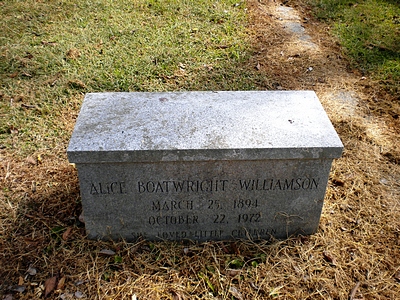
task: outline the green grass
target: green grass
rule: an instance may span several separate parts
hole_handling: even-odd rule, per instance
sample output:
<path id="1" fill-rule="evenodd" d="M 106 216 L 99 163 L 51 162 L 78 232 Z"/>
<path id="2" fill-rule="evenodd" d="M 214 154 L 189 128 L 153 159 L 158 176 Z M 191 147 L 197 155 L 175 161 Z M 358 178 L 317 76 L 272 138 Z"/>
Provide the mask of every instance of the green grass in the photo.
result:
<path id="1" fill-rule="evenodd" d="M 245 32 L 246 15 L 244 5 L 235 6 L 236 1 L 146 1 L 142 0 L 134 1 L 103 1 L 91 2 L 79 1 L 75 4 L 68 1 L 48 1 L 41 3 L 30 1 L 9 1 L 2 6 L 2 28 L 6 27 L 6 33 L 2 40 L 1 47 L 2 58 L 0 71 L 3 75 L 18 72 L 22 80 L 32 80 L 22 74 L 29 74 L 34 78 L 51 79 L 50 76 L 62 76 L 65 80 L 82 82 L 81 87 L 91 91 L 147 91 L 195 88 L 206 89 L 210 86 L 205 82 L 189 83 L 185 80 L 171 80 L 171 78 L 204 75 L 212 68 L 211 78 L 218 79 L 218 74 L 230 76 L 230 70 L 245 60 L 249 55 Z M 244 82 L 237 76 L 225 87 L 232 89 L 253 88 L 251 82 Z M 15 79 L 3 78 L 3 88 L 11 88 Z M 77 54 L 70 58 L 67 53 L 72 49 Z"/>
<path id="2" fill-rule="evenodd" d="M 317 17 L 332 23 L 334 32 L 338 37 L 341 43 L 345 48 L 348 55 L 351 59 L 354 67 L 358 68 L 366 74 L 370 75 L 377 80 L 379 80 L 394 92 L 398 92 L 398 88 L 400 80 L 400 3 L 394 0 L 311 0 Z"/>
<path id="3" fill-rule="evenodd" d="M 55 120 L 60 120 L 60 113 L 71 107 L 76 113 L 82 93 L 106 91 L 160 91 L 193 90 L 249 90 L 267 87 L 267 79 L 246 64 L 251 54 L 251 48 L 246 33 L 247 16 L 245 3 L 234 0 L 215 1 L 175 0 L 100 0 L 94 1 L 48 0 L 40 1 L 30 0 L 24 1 L 8 0 L 0 2 L 0 24 L 2 31 L 0 38 L 0 112 L 3 117 L 0 126 L 0 146 L 8 148 L 17 148 L 25 154 L 49 146 L 45 141 L 51 139 L 50 145 L 55 145 L 60 138 L 68 139 L 63 124 L 54 124 Z M 34 109 L 22 107 L 21 104 L 32 105 Z M 35 132 L 36 137 L 31 136 L 30 132 Z"/>

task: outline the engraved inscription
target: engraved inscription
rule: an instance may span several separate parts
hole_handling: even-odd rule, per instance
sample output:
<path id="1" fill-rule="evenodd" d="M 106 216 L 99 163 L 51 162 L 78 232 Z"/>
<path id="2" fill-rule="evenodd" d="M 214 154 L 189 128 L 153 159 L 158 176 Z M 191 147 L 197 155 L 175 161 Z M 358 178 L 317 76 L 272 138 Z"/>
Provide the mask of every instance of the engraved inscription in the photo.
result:
<path id="1" fill-rule="evenodd" d="M 177 180 L 155 181 L 137 181 L 136 190 L 139 194 L 148 193 L 162 193 L 166 194 L 171 193 L 181 193 L 224 192 L 230 190 L 234 190 L 238 189 L 242 191 L 283 191 L 290 190 L 294 191 L 301 190 L 311 190 L 318 189 L 320 182 L 320 178 L 306 178 L 276 179 L 272 178 L 268 179 L 247 179 L 229 180 L 225 179 L 203 180 Z M 89 193 L 92 195 L 119 194 L 127 194 L 125 182 L 113 181 L 115 182 L 101 182 L 91 183 Z M 237 209 L 242 204 L 238 204 Z M 244 207 L 248 204 L 244 204 Z"/>
<path id="2" fill-rule="evenodd" d="M 256 223 L 261 221 L 261 212 L 257 213 L 245 214 L 239 214 L 238 217 L 238 223 Z"/>
<path id="3" fill-rule="evenodd" d="M 137 183 L 137 191 L 140 193 L 173 193 L 208 192 L 227 191 L 229 188 L 229 180 L 223 179 L 219 179 L 217 180 L 193 180 L 195 181 L 186 180 L 174 181 L 176 180 L 164 181 L 145 181 L 147 182 L 139 181 Z M 231 187 L 233 188 L 237 186 L 240 190 L 247 191 L 261 191 L 294 190 L 292 191 L 301 190 L 309 190 L 318 189 L 320 178 L 310 178 L 306 177 L 304 178 L 278 179 L 271 178 L 269 179 L 240 179 L 231 181 Z"/>
<path id="4" fill-rule="evenodd" d="M 125 182 L 114 182 L 108 183 L 100 182 L 98 183 L 91 183 L 90 192 L 91 195 L 110 194 L 124 194 L 128 193 L 126 191 Z"/>
<path id="5" fill-rule="evenodd" d="M 188 231 L 172 231 L 170 232 L 160 232 L 156 235 L 159 237 L 163 239 L 184 239 L 188 237 L 187 232 Z"/>
<path id="6" fill-rule="evenodd" d="M 246 238 L 248 235 L 254 238 L 266 236 L 273 236 L 277 234 L 277 230 L 273 228 L 269 228 L 263 229 L 265 228 L 246 229 L 242 228 L 244 229 L 236 229 L 232 230 L 231 235 L 232 237 L 237 238 Z"/>
<path id="7" fill-rule="evenodd" d="M 225 191 L 227 187 L 228 180 L 196 180 L 192 181 L 188 180 L 183 180 L 179 181 L 149 181 L 145 182 L 139 181 L 137 183 L 137 191 L 140 193 L 180 193 L 187 192 L 185 193 L 194 192 L 210 192 Z"/>
<path id="8" fill-rule="evenodd" d="M 179 201 L 153 201 L 152 204 L 152 210 L 155 211 L 164 211 L 183 210 L 193 210 L 193 201 L 186 200 L 183 200 Z"/>
<path id="9" fill-rule="evenodd" d="M 192 233 L 192 235 L 196 238 L 218 238 L 222 236 L 223 234 L 223 230 L 197 230 Z"/>
<path id="10" fill-rule="evenodd" d="M 208 203 L 208 209 L 222 209 L 222 207 L 219 201 L 220 200 L 209 200 Z"/>
<path id="11" fill-rule="evenodd" d="M 129 231 L 129 235 L 134 238 L 158 238 L 168 240 L 197 239 L 202 240 L 224 238 L 268 238 L 274 236 L 281 236 L 286 229 L 274 228 L 282 225 L 271 217 L 272 211 L 276 206 L 269 207 L 268 204 L 280 194 L 285 197 L 298 199 L 302 199 L 305 193 L 314 193 L 324 187 L 320 178 L 305 175 L 282 177 L 270 177 L 266 172 L 265 176 L 255 177 L 247 176 L 225 179 L 205 179 L 196 177 L 196 180 L 184 180 L 159 177 L 160 178 L 132 179 L 127 178 L 123 181 L 113 180 L 98 182 L 91 182 L 87 189 L 93 198 L 104 196 L 107 205 L 113 205 L 107 201 L 111 199 L 124 199 L 132 201 L 130 205 L 142 213 L 140 223 L 129 228 L 121 226 Z M 124 196 L 132 191 L 134 195 Z M 128 210 L 125 215 L 129 218 Z M 107 195 L 115 195 L 113 198 Z"/>
<path id="12" fill-rule="evenodd" d="M 239 182 L 241 190 L 255 190 L 260 191 L 265 190 L 263 191 L 284 190 L 300 190 L 317 189 L 319 184 L 320 178 L 293 178 L 291 179 L 240 179 Z"/>
<path id="13" fill-rule="evenodd" d="M 182 225 L 193 224 L 197 224 L 199 223 L 197 215 L 182 215 L 178 216 L 150 216 L 147 222 L 151 225 Z"/>
<path id="14" fill-rule="evenodd" d="M 246 209 L 257 208 L 258 206 L 258 200 L 256 199 L 240 199 L 236 200 L 235 198 L 234 203 L 234 209 Z"/>
<path id="15" fill-rule="evenodd" d="M 227 237 L 226 232 L 224 236 L 224 230 L 217 229 L 215 230 L 198 230 L 190 231 L 186 230 L 176 231 L 160 231 L 155 235 L 159 238 L 164 239 L 171 239 L 173 240 L 197 238 L 218 238 Z M 277 234 L 277 230 L 273 228 L 242 228 L 238 229 L 234 229 L 230 232 L 230 236 L 234 238 L 246 238 L 250 236 L 252 238 L 270 237 Z M 147 238 L 148 234 L 144 232 L 132 232 L 131 235 L 135 238 L 141 238 L 139 237 Z"/>
<path id="16" fill-rule="evenodd" d="M 225 220 L 226 217 L 225 214 L 217 214 L 219 215 L 215 215 L 214 218 L 214 223 L 228 223 Z"/>
<path id="17" fill-rule="evenodd" d="M 157 236 L 160 238 L 165 239 L 175 239 L 196 238 L 221 238 L 223 235 L 223 230 L 197 230 L 195 231 L 172 231 L 158 232 Z"/>

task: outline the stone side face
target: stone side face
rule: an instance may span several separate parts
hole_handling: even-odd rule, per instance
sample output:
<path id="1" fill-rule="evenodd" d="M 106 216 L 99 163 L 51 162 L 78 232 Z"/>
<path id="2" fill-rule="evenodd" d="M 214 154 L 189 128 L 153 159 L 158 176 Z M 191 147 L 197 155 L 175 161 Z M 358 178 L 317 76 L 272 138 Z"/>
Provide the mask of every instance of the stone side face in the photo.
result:
<path id="1" fill-rule="evenodd" d="M 285 238 L 293 234 L 311 234 L 317 231 L 327 183 L 331 160 L 267 160 L 265 161 L 234 161 L 162 163 L 98 164 L 84 164 L 78 165 L 82 198 L 86 228 L 90 238 L 105 238 L 133 240 L 140 236 L 150 240 L 165 239 L 171 240 L 190 239 L 202 241 L 251 237 L 253 239 Z"/>
<path id="2" fill-rule="evenodd" d="M 332 160 L 340 155 L 343 147 L 321 105 L 313 92 L 189 92 L 185 93 L 111 93 L 89 94 L 84 101 L 68 150 L 69 160 L 77 164 L 85 222 L 88 238 L 119 239 L 134 240 L 141 236 L 150 240 L 226 240 L 238 238 L 265 239 L 274 238 L 285 238 L 293 234 L 311 234 L 317 231 Z"/>

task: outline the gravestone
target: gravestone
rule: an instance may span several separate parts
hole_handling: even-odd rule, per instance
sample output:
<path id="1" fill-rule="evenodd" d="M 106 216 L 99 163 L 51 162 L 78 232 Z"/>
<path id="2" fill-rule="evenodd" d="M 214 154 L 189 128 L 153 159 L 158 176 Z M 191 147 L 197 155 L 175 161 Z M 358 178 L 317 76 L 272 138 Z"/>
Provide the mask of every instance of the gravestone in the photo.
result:
<path id="1" fill-rule="evenodd" d="M 140 236 L 150 240 L 223 240 L 239 238 L 263 239 L 287 237 L 294 234 L 314 234 L 318 227 L 332 160 L 341 156 L 343 146 L 315 93 L 310 91 L 242 91 L 236 92 L 111 93 L 94 93 L 86 95 L 67 151 L 70 162 L 75 163 L 78 171 L 85 224 L 89 238 L 136 240 Z"/>

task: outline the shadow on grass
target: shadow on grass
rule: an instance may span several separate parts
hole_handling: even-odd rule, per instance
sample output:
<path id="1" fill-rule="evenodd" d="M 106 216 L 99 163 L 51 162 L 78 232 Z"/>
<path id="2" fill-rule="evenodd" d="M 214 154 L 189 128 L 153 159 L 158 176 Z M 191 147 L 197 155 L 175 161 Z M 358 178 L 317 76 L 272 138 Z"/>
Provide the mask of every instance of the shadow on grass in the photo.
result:
<path id="1" fill-rule="evenodd" d="M 45 264 L 43 257 L 50 257 L 56 255 L 57 249 L 61 245 L 63 232 L 70 226 L 76 229 L 83 228 L 83 224 L 79 222 L 79 216 L 81 212 L 81 206 L 79 201 L 79 189 L 76 171 L 71 166 L 63 167 L 61 166 L 54 179 L 44 168 L 26 176 L 35 179 L 39 177 L 43 184 L 43 190 L 33 191 L 26 191 L 19 202 L 15 213 L 16 217 L 8 227 L 6 234 L 2 239 L 3 243 L 2 248 L 0 278 L 6 279 L 3 287 L 0 288 L 0 295 L 3 289 L 7 289 L 8 285 L 15 284 L 15 279 L 19 276 L 23 276 L 30 266 L 38 262 Z M 44 268 L 44 265 L 38 264 L 34 267 Z M 7 280 L 13 280 L 13 282 L 7 282 Z"/>
<path id="2" fill-rule="evenodd" d="M 369 75 L 382 82 L 393 94 L 397 92 L 400 78 L 400 2 L 393 0 L 360 1 L 344 0 L 324 0 L 322 1 L 312 1 L 315 15 L 319 18 L 333 24 L 333 29 L 350 58 L 353 66 L 361 70 L 365 75 Z"/>

